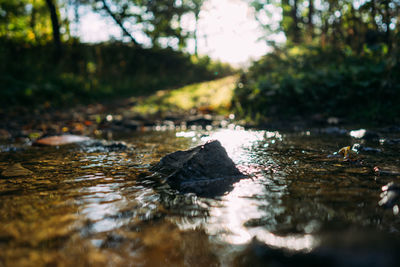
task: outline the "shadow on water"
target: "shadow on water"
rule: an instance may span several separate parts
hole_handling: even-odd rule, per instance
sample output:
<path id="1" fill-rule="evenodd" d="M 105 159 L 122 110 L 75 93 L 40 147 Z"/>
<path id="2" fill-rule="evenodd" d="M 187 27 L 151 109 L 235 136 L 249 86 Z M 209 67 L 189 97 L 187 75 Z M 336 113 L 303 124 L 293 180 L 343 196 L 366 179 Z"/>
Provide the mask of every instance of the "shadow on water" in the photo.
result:
<path id="1" fill-rule="evenodd" d="M 0 168 L 5 169 L 9 164 L 20 163 L 33 173 L 26 176 L 0 178 L 0 264 L 7 266 L 67 265 L 126 266 L 262 266 L 266 264 L 277 266 L 395 266 L 398 261 L 400 218 L 392 209 L 384 209 L 378 205 L 381 187 L 390 181 L 398 181 L 399 176 L 379 176 L 373 171 L 374 167 L 391 168 L 398 165 L 398 144 L 387 145 L 376 142 L 364 144 L 381 149 L 380 153 L 360 153 L 357 160 L 350 161 L 328 156 L 342 147 L 361 141 L 344 135 L 311 134 L 307 132 L 289 133 L 224 129 L 212 131 L 156 132 L 136 133 L 115 137 L 128 145 L 112 145 L 100 142 L 56 147 L 37 147 L 23 146 L 17 149 L 9 149 L 13 145 L 5 144 L 0 156 Z M 241 172 L 250 176 L 236 182 L 223 194 L 212 197 L 204 197 L 191 193 L 180 193 L 152 175 L 148 169 L 168 153 L 187 149 L 214 139 L 220 141 Z"/>

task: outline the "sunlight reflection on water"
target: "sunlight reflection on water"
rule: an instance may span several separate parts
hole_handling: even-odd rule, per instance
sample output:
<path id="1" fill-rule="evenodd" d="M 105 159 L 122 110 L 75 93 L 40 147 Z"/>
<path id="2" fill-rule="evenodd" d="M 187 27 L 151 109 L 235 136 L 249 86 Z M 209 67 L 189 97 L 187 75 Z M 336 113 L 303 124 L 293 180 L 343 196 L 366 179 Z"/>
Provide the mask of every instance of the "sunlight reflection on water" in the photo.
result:
<path id="1" fill-rule="evenodd" d="M 264 140 L 265 131 L 256 131 L 234 130 L 225 129 L 218 131 L 214 132 L 210 135 L 201 139 L 204 142 L 211 140 L 216 140 L 220 141 L 222 145 L 226 150 L 229 156 L 237 163 L 244 161 L 247 162 L 248 160 L 248 153 L 246 153 L 252 145 L 257 142 Z"/>
<path id="2" fill-rule="evenodd" d="M 122 223 L 112 219 L 106 218 L 110 216 L 114 216 L 120 212 L 121 205 L 124 201 L 124 197 L 120 194 L 119 189 L 119 185 L 111 183 L 109 184 L 98 184 L 94 186 L 85 187 L 80 190 L 83 195 L 79 198 L 81 199 L 77 202 L 81 202 L 82 208 L 81 206 L 80 214 L 84 214 L 86 218 L 90 220 L 95 223 L 91 227 L 91 232 L 102 232 L 111 230 L 116 228 L 120 226 Z"/>
<path id="3" fill-rule="evenodd" d="M 267 185 L 273 184 L 266 174 L 266 170 L 273 171 L 269 166 L 264 166 L 265 162 L 258 162 L 254 154 L 255 147 L 260 143 L 263 143 L 263 148 L 267 147 L 268 142 L 273 144 L 278 141 L 282 141 L 283 137 L 279 132 L 234 130 L 223 129 L 200 138 L 201 143 L 211 140 L 219 140 L 226 150 L 228 154 L 239 167 L 243 171 L 251 177 L 247 179 L 243 179 L 235 184 L 233 190 L 222 197 L 220 201 L 212 204 L 209 209 L 209 217 L 204 224 L 207 233 L 214 236 L 218 236 L 221 241 L 233 244 L 244 244 L 250 241 L 254 237 L 270 246 L 286 248 L 294 250 L 310 250 L 318 244 L 316 240 L 311 234 L 300 235 L 278 236 L 272 233 L 263 227 L 246 227 L 246 223 L 250 220 L 273 217 L 267 211 L 260 208 L 273 205 L 269 201 L 268 196 L 275 194 L 275 197 L 280 197 L 285 191 L 286 185 L 282 185 L 279 189 L 272 193 L 270 189 L 267 189 Z M 187 132 L 185 133 L 177 133 L 177 137 L 195 138 L 196 132 Z M 282 213 L 282 208 L 273 206 L 272 210 L 276 214 Z M 241 164 L 246 165 L 246 168 L 241 168 Z M 271 164 L 274 162 L 270 159 Z"/>
<path id="4" fill-rule="evenodd" d="M 31 262 L 35 266 L 54 265 L 60 261 L 69 266 L 127 266 L 131 264 L 146 266 L 232 266 L 246 257 L 255 263 L 243 266 L 264 265 L 273 262 L 279 264 L 285 250 L 311 250 L 311 254 L 293 253 L 288 255 L 313 256 L 324 248 L 333 251 L 334 260 L 352 259 L 346 247 L 353 247 L 353 240 L 361 244 L 359 258 L 364 262 L 369 261 L 370 252 L 382 251 L 382 260 L 386 262 L 388 252 L 398 256 L 399 216 L 378 206 L 380 188 L 397 177 L 393 175 L 377 175 L 371 167 L 376 166 L 396 171 L 395 163 L 398 159 L 399 144 L 371 142 L 366 143 L 382 152 L 359 154 L 365 166 L 326 157 L 340 148 L 360 141 L 346 135 L 327 135 L 309 131 L 303 133 L 245 130 L 235 126 L 228 129 L 210 130 L 202 129 L 183 131 L 125 133 L 119 137 L 129 144 L 129 149 L 115 152 L 104 149 L 89 150 L 83 145 L 56 148 L 34 147 L 21 151 L 3 152 L 0 168 L 4 168 L 11 160 L 16 160 L 35 173 L 30 177 L 0 178 L 1 207 L 0 218 L 0 257 L 11 264 L 5 266 L 24 266 Z M 203 144 L 212 139 L 220 140 L 239 169 L 250 176 L 237 182 L 223 195 L 208 198 L 178 192 L 170 188 L 151 173 L 148 168 L 166 154 Z M 278 256 L 270 255 L 271 248 L 286 248 L 278 251 Z M 383 138 L 394 138 L 399 139 L 398 133 Z M 272 261 L 264 258 L 265 253 Z M 259 242 L 252 242 L 255 237 Z"/>

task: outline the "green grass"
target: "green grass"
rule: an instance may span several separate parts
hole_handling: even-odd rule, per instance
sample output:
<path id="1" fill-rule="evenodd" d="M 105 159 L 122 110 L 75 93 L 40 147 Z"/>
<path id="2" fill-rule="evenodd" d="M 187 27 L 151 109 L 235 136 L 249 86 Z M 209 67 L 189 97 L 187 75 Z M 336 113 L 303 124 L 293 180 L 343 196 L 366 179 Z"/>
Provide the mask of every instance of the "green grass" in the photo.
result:
<path id="1" fill-rule="evenodd" d="M 192 109 L 211 112 L 219 114 L 227 114 L 231 107 L 231 103 L 238 76 L 234 75 L 212 81 L 197 83 L 171 90 L 163 90 L 145 98 L 137 98 L 138 104 L 132 108 L 133 112 L 145 115 L 150 115 L 158 113 L 172 112 L 177 113 L 185 113 Z"/>

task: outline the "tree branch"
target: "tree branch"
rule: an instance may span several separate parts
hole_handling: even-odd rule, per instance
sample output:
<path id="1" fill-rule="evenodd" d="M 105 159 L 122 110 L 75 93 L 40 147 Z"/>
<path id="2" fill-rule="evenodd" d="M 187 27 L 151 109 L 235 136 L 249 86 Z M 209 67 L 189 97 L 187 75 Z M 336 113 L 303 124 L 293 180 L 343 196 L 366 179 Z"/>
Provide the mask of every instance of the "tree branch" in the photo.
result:
<path id="1" fill-rule="evenodd" d="M 122 21 L 117 17 L 115 15 L 111 10 L 105 1 L 106 0 L 101 0 L 102 4 L 103 4 L 103 8 L 113 19 L 119 26 L 122 30 L 124 34 L 130 38 L 133 43 L 137 46 L 141 46 L 140 45 L 135 39 L 128 31 L 123 25 Z"/>

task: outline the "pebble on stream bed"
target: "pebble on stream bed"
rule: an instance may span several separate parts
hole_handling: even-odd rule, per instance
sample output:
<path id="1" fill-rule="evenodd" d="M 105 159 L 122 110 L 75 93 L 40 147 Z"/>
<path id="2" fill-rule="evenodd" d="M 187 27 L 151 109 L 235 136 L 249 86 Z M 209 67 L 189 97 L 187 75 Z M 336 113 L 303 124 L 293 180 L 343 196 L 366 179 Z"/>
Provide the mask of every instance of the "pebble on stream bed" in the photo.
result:
<path id="1" fill-rule="evenodd" d="M 16 163 L 8 167 L 3 171 L 2 171 L 1 175 L 5 177 L 10 177 L 25 176 L 33 174 L 34 173 L 30 170 L 25 168 L 19 163 Z"/>

